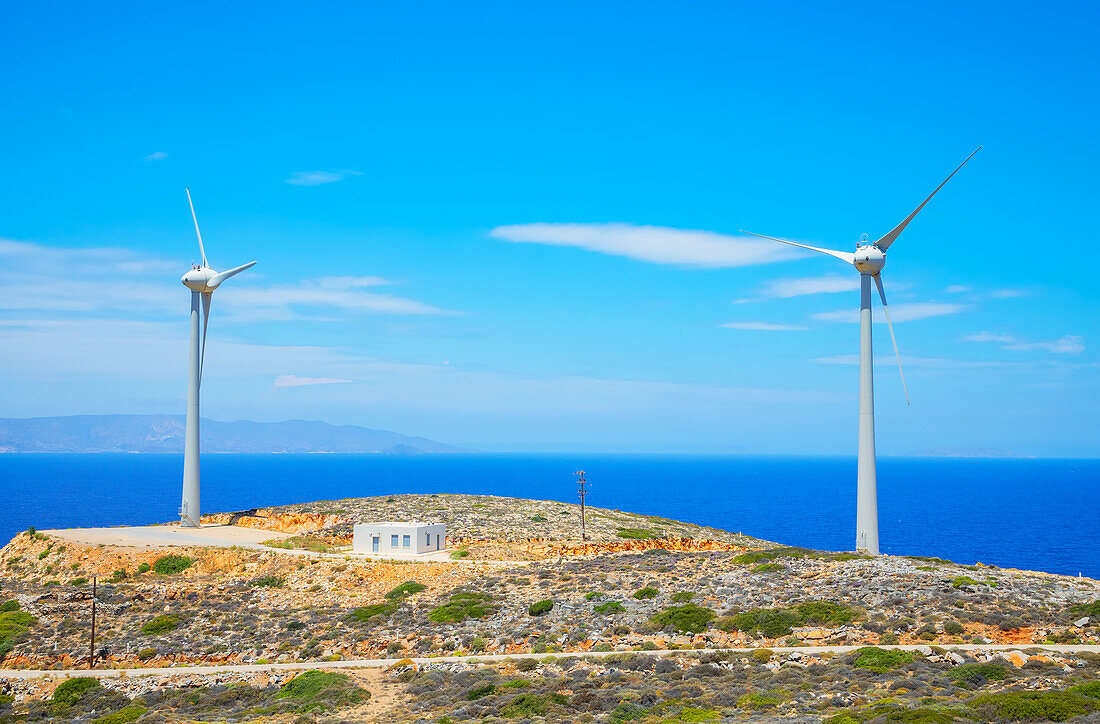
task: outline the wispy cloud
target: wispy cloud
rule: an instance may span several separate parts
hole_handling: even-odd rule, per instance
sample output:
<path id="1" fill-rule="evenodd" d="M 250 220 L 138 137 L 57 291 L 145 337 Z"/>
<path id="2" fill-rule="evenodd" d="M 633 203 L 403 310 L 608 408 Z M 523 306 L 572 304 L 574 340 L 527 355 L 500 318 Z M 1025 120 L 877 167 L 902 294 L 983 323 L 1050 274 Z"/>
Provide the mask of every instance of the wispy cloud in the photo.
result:
<path id="1" fill-rule="evenodd" d="M 967 292 L 971 290 L 971 287 L 963 285 L 959 285 L 955 284 L 957 285 L 952 285 L 946 288 L 946 293 L 951 293 L 951 294 Z"/>
<path id="2" fill-rule="evenodd" d="M 353 380 L 346 379 L 322 377 L 315 378 L 305 377 L 301 377 L 291 374 L 284 374 L 276 377 L 273 385 L 275 388 L 337 384 L 349 383 Z"/>
<path id="3" fill-rule="evenodd" d="M 0 263 L 9 271 L 9 282 L 0 285 L 0 310 L 35 310 L 41 313 L 114 313 L 123 318 L 148 317 L 156 314 L 177 316 L 187 305 L 185 291 L 177 282 L 179 270 L 186 268 L 183 263 L 144 257 L 122 248 L 64 248 L 0 239 Z M 409 298 L 375 292 L 372 288 L 391 285 L 391 281 L 375 276 L 330 276 L 285 285 L 257 286 L 243 276 L 219 288 L 214 304 L 218 316 L 228 313 L 238 319 L 269 320 L 317 319 L 320 312 L 339 310 L 361 313 L 400 315 L 454 315 L 461 314 Z M 114 283 L 104 287 L 105 273 Z"/>
<path id="4" fill-rule="evenodd" d="M 344 169 L 343 170 L 325 171 L 305 171 L 293 172 L 290 177 L 284 181 L 290 185 L 313 186 L 338 182 L 349 176 L 354 176 L 363 175 L 359 171 Z"/>
<path id="5" fill-rule="evenodd" d="M 957 304 L 924 302 L 926 303 L 904 303 L 889 306 L 892 322 L 904 322 L 955 314 L 965 309 L 965 305 Z M 859 323 L 859 309 L 854 309 L 815 313 L 814 318 L 823 321 L 853 323 Z M 876 316 L 881 313 L 881 308 L 875 307 Z"/>
<path id="6" fill-rule="evenodd" d="M 721 327 L 730 329 L 760 331 L 789 331 L 804 330 L 809 328 L 804 326 L 763 322 L 730 322 L 719 325 Z"/>
<path id="7" fill-rule="evenodd" d="M 775 262 L 800 256 L 789 247 L 748 237 L 727 235 L 703 230 L 688 230 L 654 226 L 638 226 L 626 223 L 530 223 L 495 227 L 489 232 L 492 237 L 515 243 L 531 243 L 572 247 L 654 263 L 697 267 L 720 268 Z"/>
<path id="8" fill-rule="evenodd" d="M 144 157 L 144 160 L 152 162 L 164 160 L 170 155 L 165 152 L 161 151 L 156 151 Z"/>
<path id="9" fill-rule="evenodd" d="M 1085 349 L 1083 336 L 1067 335 L 1059 339 L 1047 341 L 1026 341 L 1009 334 L 983 332 L 964 336 L 961 340 L 966 341 L 998 344 L 1003 350 L 1018 351 L 1044 351 L 1056 354 L 1067 354 L 1074 355 L 1082 353 Z"/>
<path id="10" fill-rule="evenodd" d="M 370 276 L 339 276 L 308 280 L 292 285 L 278 285 L 266 287 L 243 287 L 228 289 L 221 293 L 226 303 L 231 304 L 234 312 L 253 319 L 258 318 L 289 320 L 303 317 L 299 308 L 319 308 L 340 309 L 359 312 L 401 315 L 458 315 L 463 313 L 444 309 L 412 299 L 388 294 L 382 294 L 365 290 L 374 287 L 392 284 L 386 279 Z"/>
<path id="11" fill-rule="evenodd" d="M 940 358 L 930 358 L 903 356 L 902 363 L 905 368 L 969 368 L 1002 367 L 1014 366 L 1014 363 L 986 360 L 967 360 Z M 854 366 L 859 364 L 859 354 L 844 354 L 817 358 L 813 360 L 816 364 Z M 897 365 L 894 355 L 880 355 L 875 357 L 875 364 L 880 366 L 893 367 Z"/>
<path id="12" fill-rule="evenodd" d="M 1016 289 L 1000 289 L 992 291 L 991 296 L 995 298 L 1017 298 L 1027 296 L 1028 292 L 1024 290 Z"/>
<path id="13" fill-rule="evenodd" d="M 768 282 L 762 290 L 762 294 L 769 297 L 786 298 L 823 293 L 833 293 L 859 290 L 859 276 L 854 274 L 846 275 L 833 274 L 824 276 L 801 278 L 780 279 Z"/>

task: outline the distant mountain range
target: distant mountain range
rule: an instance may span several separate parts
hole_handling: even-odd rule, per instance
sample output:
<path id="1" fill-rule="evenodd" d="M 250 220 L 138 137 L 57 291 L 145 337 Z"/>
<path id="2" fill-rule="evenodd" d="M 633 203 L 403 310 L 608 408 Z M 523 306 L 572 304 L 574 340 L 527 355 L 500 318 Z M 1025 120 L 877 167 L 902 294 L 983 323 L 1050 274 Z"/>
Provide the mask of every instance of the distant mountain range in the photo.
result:
<path id="1" fill-rule="evenodd" d="M 162 415 L 86 415 L 75 416 L 27 418 L 0 418 L 0 453 L 38 452 L 43 453 L 183 453 L 185 422 L 184 416 Z M 272 423 L 245 421 L 226 422 L 201 419 L 200 430 L 202 452 L 211 453 L 373 453 L 398 455 L 467 452 L 458 448 L 424 438 L 348 425 L 336 426 L 324 422 L 295 420 Z"/>

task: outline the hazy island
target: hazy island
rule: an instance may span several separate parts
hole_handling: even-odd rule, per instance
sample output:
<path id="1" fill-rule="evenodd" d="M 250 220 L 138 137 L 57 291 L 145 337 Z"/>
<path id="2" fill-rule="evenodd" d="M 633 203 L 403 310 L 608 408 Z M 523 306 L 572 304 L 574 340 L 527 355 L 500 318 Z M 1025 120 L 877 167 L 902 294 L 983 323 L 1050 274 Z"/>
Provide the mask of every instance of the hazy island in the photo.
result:
<path id="1" fill-rule="evenodd" d="M 642 722 L 764 721 L 853 723 L 1050 720 L 1097 721 L 1100 716 L 1100 581 L 936 559 L 811 551 L 654 516 L 588 507 L 583 541 L 578 506 L 550 501 L 440 494 L 338 500 L 205 516 L 212 532 L 240 536 L 241 545 L 117 545 L 108 540 L 118 530 L 21 532 L 0 553 L 0 666 L 0 721 L 184 722 L 189 721 L 342 722 Z M 366 559 L 349 554 L 351 527 L 370 520 L 435 520 L 447 523 L 449 553 L 441 560 L 415 563 Z M 87 677 L 93 575 L 97 582 L 97 677 Z"/>

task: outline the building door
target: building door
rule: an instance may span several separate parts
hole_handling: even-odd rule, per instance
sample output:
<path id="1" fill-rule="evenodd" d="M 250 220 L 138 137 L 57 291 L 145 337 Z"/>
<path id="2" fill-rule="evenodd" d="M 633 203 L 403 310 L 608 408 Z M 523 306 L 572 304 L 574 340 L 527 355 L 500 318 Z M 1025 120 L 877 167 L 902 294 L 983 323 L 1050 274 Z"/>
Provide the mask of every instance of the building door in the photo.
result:
<path id="1" fill-rule="evenodd" d="M 372 536 L 372 552 L 376 553 L 379 552 L 380 542 L 379 536 Z"/>
<path id="2" fill-rule="evenodd" d="M 440 550 L 440 536 L 438 533 L 436 536 L 436 550 Z"/>

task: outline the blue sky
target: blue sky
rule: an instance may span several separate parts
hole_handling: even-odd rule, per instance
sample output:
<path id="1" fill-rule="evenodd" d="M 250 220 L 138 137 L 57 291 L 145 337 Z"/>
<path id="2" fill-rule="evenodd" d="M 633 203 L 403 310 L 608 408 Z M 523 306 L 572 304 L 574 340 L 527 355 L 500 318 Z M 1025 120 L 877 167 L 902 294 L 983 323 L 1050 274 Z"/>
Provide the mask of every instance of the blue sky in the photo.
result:
<path id="1" fill-rule="evenodd" d="M 203 393 L 203 415 L 219 419 L 318 419 L 400 431 L 485 450 L 855 454 L 858 275 L 839 261 L 744 237 L 740 228 L 849 251 L 862 232 L 876 239 L 905 217 L 975 146 L 986 146 L 932 201 L 891 248 L 884 276 L 914 405 L 906 408 L 885 325 L 876 325 L 878 443 L 881 454 L 975 447 L 1042 456 L 1095 456 L 1100 438 L 1096 215 L 1098 185 L 1096 6 L 1086 3 L 924 5 L 760 3 L 430 3 L 6 5 L 0 12 L 0 136 L 6 140 L 0 185 L 0 360 L 4 381 L 0 416 L 184 412 L 188 295 L 177 279 L 198 256 L 183 187 L 191 186 L 211 264 L 220 270 L 255 258 L 260 263 L 216 292 Z"/>

